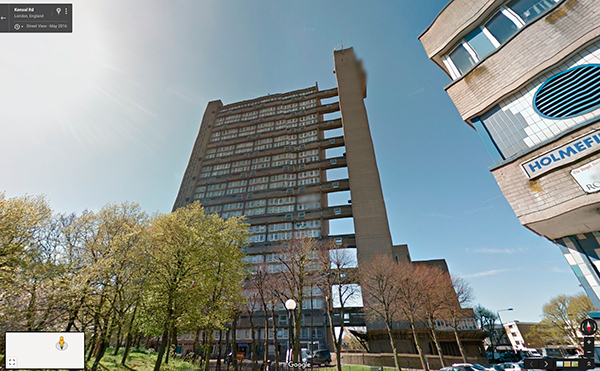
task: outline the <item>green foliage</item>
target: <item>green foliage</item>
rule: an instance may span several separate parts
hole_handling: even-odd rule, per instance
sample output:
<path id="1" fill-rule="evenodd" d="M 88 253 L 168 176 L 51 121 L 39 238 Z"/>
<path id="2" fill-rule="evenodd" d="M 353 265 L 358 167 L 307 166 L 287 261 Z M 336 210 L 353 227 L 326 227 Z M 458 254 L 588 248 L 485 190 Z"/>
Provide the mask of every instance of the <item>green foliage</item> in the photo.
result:
<path id="1" fill-rule="evenodd" d="M 496 321 L 498 318 L 497 314 L 491 310 L 482 306 L 483 305 L 477 305 L 474 309 L 475 315 L 480 328 L 487 332 L 489 337 L 495 330 Z"/>
<path id="2" fill-rule="evenodd" d="M 65 215 L 53 213 L 43 197 L 28 196 L 9 198 L 0 193 L 0 331 L 86 331 L 86 350 L 94 357 L 92 369 L 98 369 L 109 344 L 116 343 L 118 335 L 125 336 L 130 340 L 142 334 L 155 335 L 193 330 L 199 327 L 221 328 L 241 302 L 241 283 L 248 273 L 242 249 L 247 240 L 247 225 L 239 218 L 224 220 L 215 215 L 206 215 L 198 202 L 169 214 L 148 217 L 135 202 L 107 205 L 97 212 Z"/>
<path id="3" fill-rule="evenodd" d="M 190 331 L 200 327 L 212 329 L 222 327 L 222 323 L 230 318 L 233 310 L 241 300 L 241 283 L 247 272 L 243 259 L 244 255 L 241 248 L 247 239 L 247 225 L 239 218 L 221 219 L 215 214 L 207 215 L 198 202 L 169 214 L 157 216 L 150 228 L 150 245 L 146 251 L 151 269 L 148 273 L 146 289 L 144 294 L 146 330 L 155 334 L 161 333 L 173 333 L 177 330 Z M 157 362 L 157 368 L 161 362 L 163 350 L 161 348 Z"/>
<path id="4" fill-rule="evenodd" d="M 106 370 L 111 371 L 115 370 L 122 371 L 149 371 L 154 369 L 154 365 L 157 357 L 155 353 L 149 353 L 145 351 L 132 351 L 127 358 L 127 367 L 120 364 L 123 353 L 121 349 L 116 356 L 112 355 L 113 348 L 109 348 L 108 355 L 103 358 L 100 364 L 102 370 Z M 175 371 L 196 369 L 197 366 L 174 357 L 169 363 L 169 365 L 162 365 L 161 370 L 169 371 L 171 370 Z M 92 366 L 91 362 L 88 363 L 88 369 Z"/>
<path id="5" fill-rule="evenodd" d="M 155 324 L 164 325 L 165 321 L 177 320 L 178 327 L 187 330 L 211 324 L 218 326 L 231 315 L 229 301 L 240 301 L 240 284 L 246 273 L 241 247 L 247 239 L 247 226 L 239 218 L 221 219 L 215 214 L 206 215 L 198 202 L 185 208 L 179 209 L 171 214 L 161 215 L 153 222 L 150 231 L 152 243 L 146 253 L 152 268 L 149 273 L 144 299 L 148 319 Z M 154 326 L 154 334 L 161 327 Z"/>
<path id="6" fill-rule="evenodd" d="M 532 335 L 536 339 L 546 344 L 571 345 L 575 345 L 580 346 L 581 342 L 578 338 L 578 329 L 581 322 L 588 317 L 587 313 L 595 310 L 594 306 L 585 294 L 581 293 L 574 295 L 560 295 L 553 298 L 543 306 L 542 320 L 539 325 L 534 327 L 532 331 Z"/>

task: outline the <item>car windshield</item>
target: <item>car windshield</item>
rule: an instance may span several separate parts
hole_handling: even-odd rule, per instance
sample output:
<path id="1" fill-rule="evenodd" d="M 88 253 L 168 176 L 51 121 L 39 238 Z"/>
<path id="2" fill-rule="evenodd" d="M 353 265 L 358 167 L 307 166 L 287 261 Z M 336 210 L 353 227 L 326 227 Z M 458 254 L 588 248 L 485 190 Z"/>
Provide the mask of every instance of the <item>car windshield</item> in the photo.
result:
<path id="1" fill-rule="evenodd" d="M 484 367 L 478 364 L 473 364 L 474 365 L 470 366 L 476 370 L 483 371 L 486 369 Z"/>

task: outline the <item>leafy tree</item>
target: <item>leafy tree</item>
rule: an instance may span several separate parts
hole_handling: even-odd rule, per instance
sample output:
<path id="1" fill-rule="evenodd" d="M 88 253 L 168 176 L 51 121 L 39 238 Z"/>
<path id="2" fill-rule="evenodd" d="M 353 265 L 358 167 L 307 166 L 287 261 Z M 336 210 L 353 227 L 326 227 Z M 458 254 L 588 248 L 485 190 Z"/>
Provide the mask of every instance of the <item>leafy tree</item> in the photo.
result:
<path id="1" fill-rule="evenodd" d="M 27 258 L 27 250 L 38 236 L 41 228 L 48 223 L 52 214 L 52 210 L 43 196 L 26 196 L 10 198 L 6 197 L 5 193 L 0 193 L 0 282 L 4 283 L 4 289 L 12 283 L 14 275 L 13 274 Z"/>
<path id="2" fill-rule="evenodd" d="M 146 309 L 152 311 L 154 320 L 162 332 L 162 340 L 159 348 L 155 371 L 159 371 L 170 334 L 174 334 L 176 328 L 189 329 L 190 324 L 195 323 L 205 328 L 208 335 L 212 336 L 213 330 L 229 319 L 231 312 L 227 313 L 220 309 L 232 308 L 227 303 L 231 301 L 240 302 L 241 282 L 246 272 L 241 248 L 247 239 L 247 226 L 238 218 L 231 218 L 226 221 L 222 220 L 216 214 L 206 215 L 203 209 L 198 202 L 184 208 L 180 208 L 170 214 L 157 216 L 150 229 L 152 245 L 147 251 L 152 269 L 148 276 L 147 290 L 144 298 L 147 302 Z M 208 344 L 212 344 L 212 339 L 208 338 Z"/>
<path id="3" fill-rule="evenodd" d="M 60 308 L 57 304 L 58 284 L 56 277 L 56 225 L 52 215 L 52 210 L 43 196 L 27 196 L 8 198 L 4 193 L 0 193 L 0 331 L 36 331 L 54 329 L 60 317 Z M 0 341 L 0 349 L 4 348 L 4 337 Z"/>
<path id="4" fill-rule="evenodd" d="M 542 307 L 542 319 L 538 325 L 534 327 L 532 335 L 536 337 L 546 344 L 569 345 L 573 345 L 581 347 L 580 335 L 578 330 L 581 322 L 588 317 L 588 312 L 596 310 L 589 298 L 583 293 L 572 295 L 561 295 L 554 297 Z"/>
<path id="5" fill-rule="evenodd" d="M 91 214 L 94 224 L 94 228 L 85 245 L 87 257 L 92 263 L 85 273 L 95 293 L 95 300 L 90 308 L 94 319 L 94 339 L 92 343 L 95 360 L 92 367 L 92 371 L 96 370 L 109 345 L 114 332 L 119 331 L 121 324 L 120 320 L 124 314 L 131 307 L 133 302 L 137 301 L 138 283 L 144 272 L 144 256 L 147 222 L 147 216 L 140 208 L 138 204 L 130 203 L 124 203 L 117 205 L 108 205 L 104 207 L 96 214 Z"/>
<path id="6" fill-rule="evenodd" d="M 490 340 L 490 344 L 492 359 L 495 359 L 495 355 L 494 338 L 499 338 L 496 333 L 496 321 L 498 318 L 497 314 L 491 310 L 486 308 L 481 305 L 477 305 L 474 309 L 475 316 L 479 326 L 482 330 L 486 332 Z"/>

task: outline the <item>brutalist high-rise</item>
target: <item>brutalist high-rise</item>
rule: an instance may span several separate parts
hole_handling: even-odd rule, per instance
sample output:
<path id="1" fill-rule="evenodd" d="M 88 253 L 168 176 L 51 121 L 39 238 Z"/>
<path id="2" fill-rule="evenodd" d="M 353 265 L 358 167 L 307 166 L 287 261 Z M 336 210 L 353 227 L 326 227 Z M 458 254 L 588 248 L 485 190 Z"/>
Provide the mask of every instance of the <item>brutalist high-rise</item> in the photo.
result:
<path id="1" fill-rule="evenodd" d="M 364 261 L 376 253 L 394 254 L 398 261 L 409 260 L 407 247 L 403 245 L 393 249 L 368 120 L 363 100 L 366 96 L 366 75 L 352 48 L 334 52 L 335 68 L 338 87 L 319 91 L 318 85 L 290 92 L 265 96 L 224 106 L 220 100 L 209 102 L 174 206 L 174 210 L 200 199 L 208 213 L 217 212 L 223 217 L 245 216 L 251 225 L 251 244 L 247 251 L 249 255 L 263 253 L 279 241 L 304 237 L 326 238 L 329 234 L 329 219 L 353 217 L 355 235 L 335 236 L 338 243 L 357 248 L 359 260 Z M 330 192 L 349 191 L 352 196 L 347 205 L 328 207 L 327 196 Z M 327 181 L 327 169 L 348 167 L 348 179 Z M 327 156 L 325 151 L 336 147 L 345 147 L 345 154 L 334 157 Z M 343 127 L 343 136 L 326 138 L 325 131 Z M 342 118 L 328 119 L 323 117 L 339 111 Z M 321 100 L 337 97 L 337 102 L 322 104 Z"/>

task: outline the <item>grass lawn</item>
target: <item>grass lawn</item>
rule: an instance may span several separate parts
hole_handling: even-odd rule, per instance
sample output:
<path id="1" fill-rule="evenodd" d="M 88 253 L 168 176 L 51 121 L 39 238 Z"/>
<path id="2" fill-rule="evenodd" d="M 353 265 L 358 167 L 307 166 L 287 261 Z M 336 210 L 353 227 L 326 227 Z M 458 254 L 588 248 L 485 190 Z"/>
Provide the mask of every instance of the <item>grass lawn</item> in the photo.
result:
<path id="1" fill-rule="evenodd" d="M 126 363 L 126 367 L 120 364 L 124 349 L 120 349 L 117 356 L 113 356 L 114 348 L 108 348 L 100 363 L 100 370 L 109 371 L 117 370 L 122 371 L 153 371 L 157 356 L 155 353 L 147 354 L 143 349 L 139 351 L 132 349 L 129 354 Z M 164 358 L 161 366 L 161 370 L 170 371 L 178 371 L 198 369 L 198 366 L 191 363 L 182 361 L 175 357 L 170 357 L 169 364 L 165 365 L 165 358 Z M 0 355 L 0 365 L 4 367 L 4 355 Z M 87 362 L 88 370 L 93 364 L 93 359 L 89 362 Z"/>
<path id="2" fill-rule="evenodd" d="M 153 371 L 157 357 L 156 353 L 147 354 L 143 349 L 139 351 L 132 349 L 127 357 L 126 366 L 121 365 L 121 361 L 124 349 L 122 347 L 118 352 L 117 356 L 113 356 L 114 348 L 108 348 L 100 363 L 101 369 L 105 370 L 136 371 Z M 161 370 L 170 371 L 179 371 L 191 369 L 198 369 L 198 366 L 191 363 L 182 361 L 176 357 L 170 357 L 168 366 L 165 363 L 165 357 L 162 362 Z M 86 364 L 90 369 L 93 364 L 93 359 Z"/>

